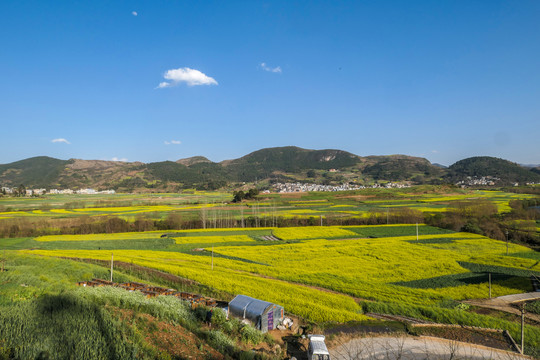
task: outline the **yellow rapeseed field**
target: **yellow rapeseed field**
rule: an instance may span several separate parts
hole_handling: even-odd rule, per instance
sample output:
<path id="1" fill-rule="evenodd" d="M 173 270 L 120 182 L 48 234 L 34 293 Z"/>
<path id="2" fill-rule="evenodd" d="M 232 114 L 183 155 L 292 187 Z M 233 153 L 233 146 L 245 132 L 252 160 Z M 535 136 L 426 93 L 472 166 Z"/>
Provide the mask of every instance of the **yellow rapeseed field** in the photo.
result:
<path id="1" fill-rule="evenodd" d="M 355 236 L 359 236 L 357 233 L 337 227 L 329 226 L 322 226 L 320 227 L 290 228 L 277 228 L 273 230 L 273 234 L 277 237 L 284 240 L 310 239 L 325 238 L 350 237 Z"/>
<path id="2" fill-rule="evenodd" d="M 146 250 L 114 250 L 115 259 L 172 273 L 233 294 L 243 294 L 282 304 L 288 311 L 317 322 L 359 320 L 365 318 L 355 300 L 364 299 L 419 305 L 433 305 L 448 299 L 484 298 L 488 296 L 487 276 L 485 281 L 459 282 L 460 277 L 474 275 L 463 264 L 486 265 L 540 272 L 540 265 L 536 260 L 511 255 L 533 251 L 525 247 L 510 243 L 506 256 L 506 243 L 470 233 L 456 233 L 428 235 L 392 236 L 373 238 L 364 238 L 350 229 L 369 229 L 372 233 L 378 229 L 388 235 L 406 225 L 395 225 L 330 227 L 266 228 L 277 236 L 294 242 L 255 240 L 248 235 L 260 233 L 261 228 L 243 229 L 203 229 L 166 232 L 176 240 L 166 251 Z M 159 238 L 163 232 L 134 233 L 39 237 L 38 241 L 71 241 Z M 109 259 L 112 251 L 96 250 L 26 250 L 27 253 L 51 256 Z M 517 278 L 494 281 L 492 291 L 493 296 L 522 292 L 530 285 Z M 207 249 L 214 248 L 214 269 L 211 268 L 211 258 L 203 253 L 180 252 L 184 244 L 202 244 Z"/>
<path id="3" fill-rule="evenodd" d="M 175 243 L 178 244 L 182 244 L 201 243 L 208 244 L 231 243 L 236 243 L 241 242 L 252 243 L 257 242 L 247 235 L 230 235 L 228 236 L 194 236 L 174 237 Z"/>

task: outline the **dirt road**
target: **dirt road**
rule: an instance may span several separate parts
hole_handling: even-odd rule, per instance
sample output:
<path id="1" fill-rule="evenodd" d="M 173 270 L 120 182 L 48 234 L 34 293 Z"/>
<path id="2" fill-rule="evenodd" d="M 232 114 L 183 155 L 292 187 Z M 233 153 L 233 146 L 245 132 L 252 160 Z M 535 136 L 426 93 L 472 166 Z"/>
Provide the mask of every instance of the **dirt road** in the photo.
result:
<path id="1" fill-rule="evenodd" d="M 330 350 L 331 355 L 333 360 L 376 360 L 395 360 L 399 359 L 408 360 L 437 360 L 441 359 L 448 360 L 454 359 L 481 360 L 493 359 L 494 360 L 507 360 L 530 359 L 532 358 L 514 353 L 485 347 L 466 343 L 430 337 L 404 337 L 373 337 L 352 339 L 346 343 L 337 346 Z"/>

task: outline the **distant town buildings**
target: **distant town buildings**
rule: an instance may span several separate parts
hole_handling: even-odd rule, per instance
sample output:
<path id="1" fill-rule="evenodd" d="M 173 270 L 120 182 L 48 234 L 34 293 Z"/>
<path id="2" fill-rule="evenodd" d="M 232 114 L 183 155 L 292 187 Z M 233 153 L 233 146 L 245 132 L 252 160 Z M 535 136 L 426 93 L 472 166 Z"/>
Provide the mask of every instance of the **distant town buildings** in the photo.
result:
<path id="1" fill-rule="evenodd" d="M 330 185 L 295 183 L 278 183 L 273 186 L 275 191 L 279 193 L 309 192 L 329 192 L 344 191 L 357 190 L 369 188 L 403 188 L 410 187 L 409 185 L 389 182 L 385 184 L 377 184 L 370 186 L 356 185 L 348 184 L 334 185 Z"/>
<path id="2" fill-rule="evenodd" d="M 500 181 L 500 178 L 489 176 L 476 177 L 476 176 L 470 177 L 472 176 L 466 176 L 468 177 L 463 180 L 459 181 L 455 184 L 458 186 L 464 187 L 469 186 L 493 186 L 497 183 L 496 182 Z"/>
<path id="3" fill-rule="evenodd" d="M 87 195 L 100 194 L 116 194 L 115 190 L 110 189 L 108 190 L 98 191 L 94 189 L 81 189 L 77 190 L 67 189 L 51 189 L 48 191 L 45 189 L 42 188 L 38 189 L 25 189 L 25 196 L 38 196 L 48 194 L 83 194 Z M 18 188 L 2 187 L 0 192 L 7 194 L 15 194 L 19 191 Z"/>
<path id="4" fill-rule="evenodd" d="M 13 189 L 8 187 L 2 187 L 1 190 L 1 192 L 7 194 L 11 194 L 13 193 Z"/>

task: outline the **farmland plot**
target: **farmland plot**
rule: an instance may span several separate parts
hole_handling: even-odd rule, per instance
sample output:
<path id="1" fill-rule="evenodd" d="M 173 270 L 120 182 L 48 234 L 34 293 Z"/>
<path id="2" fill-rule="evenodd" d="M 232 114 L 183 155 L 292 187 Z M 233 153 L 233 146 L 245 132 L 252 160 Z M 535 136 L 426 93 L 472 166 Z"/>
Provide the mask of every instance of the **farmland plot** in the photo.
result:
<path id="1" fill-rule="evenodd" d="M 464 264 L 493 265 L 503 273 L 508 269 L 518 269 L 530 274 L 540 274 L 540 264 L 529 255 L 535 253 L 524 247 L 512 244 L 506 257 L 506 243 L 469 233 L 454 233 L 436 228 L 420 225 L 418 239 L 415 234 L 417 225 L 384 226 L 312 227 L 304 228 L 226 229 L 174 231 L 167 234 L 172 238 L 163 240 L 159 232 L 115 234 L 96 236 L 103 241 L 108 239 L 108 249 L 114 249 L 114 244 L 133 242 L 137 244 L 131 248 L 123 246 L 114 251 L 115 259 L 161 270 L 195 280 L 214 288 L 234 294 L 241 293 L 282 304 L 295 313 L 315 321 L 344 321 L 362 318 L 362 311 L 353 298 L 418 305 L 435 305 L 444 301 L 486 297 L 488 293 L 487 275 L 477 268 L 473 271 Z M 95 235 L 37 237 L 47 247 L 26 252 L 43 255 L 108 260 L 111 252 L 92 247 L 82 250 L 66 247 L 66 241 L 78 240 L 80 244 L 95 242 Z M 509 272 L 505 275 L 497 277 L 491 290 L 494 296 L 530 291 L 530 281 Z M 274 234 L 284 241 L 261 241 L 261 232 Z"/>

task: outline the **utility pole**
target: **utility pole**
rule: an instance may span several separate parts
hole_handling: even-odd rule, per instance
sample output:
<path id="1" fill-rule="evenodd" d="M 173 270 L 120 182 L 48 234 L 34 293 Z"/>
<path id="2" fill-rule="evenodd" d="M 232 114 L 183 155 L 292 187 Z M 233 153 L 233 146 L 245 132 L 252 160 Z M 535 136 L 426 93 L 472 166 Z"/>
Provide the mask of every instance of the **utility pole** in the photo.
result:
<path id="1" fill-rule="evenodd" d="M 272 219 L 272 227 L 276 227 L 277 222 L 276 219 L 276 209 L 275 200 L 273 200 L 272 217 L 273 221 Z"/>
<path id="2" fill-rule="evenodd" d="M 506 231 L 506 255 L 508 255 L 509 251 L 509 233 L 507 229 Z"/>
<path id="3" fill-rule="evenodd" d="M 201 208 L 202 221 L 203 229 L 206 229 L 206 203 L 204 203 Z"/>
<path id="4" fill-rule="evenodd" d="M 525 304 L 524 302 L 521 306 L 521 354 L 524 354 L 524 322 L 525 308 Z"/>
<path id="5" fill-rule="evenodd" d="M 416 224 L 416 236 L 417 242 L 419 240 L 418 225 L 418 221 Z"/>
<path id="6" fill-rule="evenodd" d="M 320 226 L 323 226 L 323 219 L 321 214 L 320 217 Z"/>
<path id="7" fill-rule="evenodd" d="M 212 252 L 211 263 L 211 267 L 213 271 L 213 264 L 214 250 L 214 246 L 212 246 Z"/>
<path id="8" fill-rule="evenodd" d="M 111 264 L 110 279 L 111 283 L 113 280 L 113 253 L 111 253 Z"/>
<path id="9" fill-rule="evenodd" d="M 492 294 L 491 279 L 491 271 L 488 276 L 489 276 L 489 296 L 490 300 L 492 298 Z"/>
<path id="10" fill-rule="evenodd" d="M 387 224 L 388 226 L 389 222 L 389 209 L 387 206 L 386 210 Z"/>

